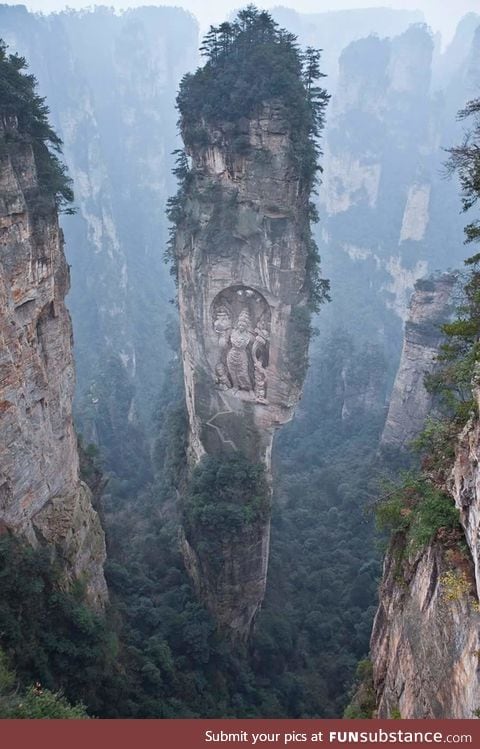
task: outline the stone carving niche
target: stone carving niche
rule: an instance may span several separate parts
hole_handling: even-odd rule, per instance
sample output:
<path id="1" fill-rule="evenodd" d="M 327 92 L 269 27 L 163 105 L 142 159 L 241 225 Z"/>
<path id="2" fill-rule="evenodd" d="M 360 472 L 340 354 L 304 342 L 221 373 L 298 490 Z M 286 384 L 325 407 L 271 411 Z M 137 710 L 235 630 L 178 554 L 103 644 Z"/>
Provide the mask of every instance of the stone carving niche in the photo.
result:
<path id="1" fill-rule="evenodd" d="M 212 325 L 218 341 L 218 356 L 215 368 L 215 379 L 219 390 L 230 390 L 241 399 L 267 403 L 269 343 L 271 319 L 270 307 L 263 296 L 253 288 L 237 285 L 226 288 L 217 295 L 212 305 Z"/>

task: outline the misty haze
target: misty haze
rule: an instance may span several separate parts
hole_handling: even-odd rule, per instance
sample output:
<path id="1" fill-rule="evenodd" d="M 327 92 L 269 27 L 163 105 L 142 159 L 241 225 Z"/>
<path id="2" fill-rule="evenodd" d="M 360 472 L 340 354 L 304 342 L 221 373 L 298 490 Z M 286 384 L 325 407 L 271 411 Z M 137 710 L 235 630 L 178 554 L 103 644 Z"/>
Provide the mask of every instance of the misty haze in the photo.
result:
<path id="1" fill-rule="evenodd" d="M 0 6 L 0 718 L 471 718 L 480 717 L 480 469 L 480 252 L 480 15 L 470 0 L 439 9 L 436 2 L 316 4 L 311 0 L 268 8 L 192 0 L 177 6 L 71 8 L 44 1 Z"/>

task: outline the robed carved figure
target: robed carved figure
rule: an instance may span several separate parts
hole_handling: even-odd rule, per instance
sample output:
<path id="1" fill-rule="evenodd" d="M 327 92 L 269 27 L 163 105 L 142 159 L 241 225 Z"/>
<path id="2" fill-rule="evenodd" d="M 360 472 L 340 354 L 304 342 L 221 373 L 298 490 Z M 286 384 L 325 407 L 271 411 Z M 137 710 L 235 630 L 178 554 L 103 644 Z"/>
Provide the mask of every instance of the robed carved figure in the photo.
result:
<path id="1" fill-rule="evenodd" d="M 268 304 L 260 293 L 251 288 L 239 286 L 226 289 L 219 294 L 213 303 L 213 328 L 217 336 L 218 346 L 218 360 L 215 366 L 215 374 L 217 387 L 222 390 L 230 390 L 243 399 L 266 403 L 267 387 L 268 346 L 271 314 Z"/>

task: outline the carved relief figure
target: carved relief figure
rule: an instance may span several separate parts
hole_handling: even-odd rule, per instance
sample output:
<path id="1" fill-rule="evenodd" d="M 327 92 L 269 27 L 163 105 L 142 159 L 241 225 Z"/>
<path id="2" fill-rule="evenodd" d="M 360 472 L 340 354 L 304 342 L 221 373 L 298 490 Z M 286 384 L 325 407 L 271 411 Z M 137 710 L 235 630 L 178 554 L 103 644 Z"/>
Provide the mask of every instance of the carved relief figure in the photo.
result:
<path id="1" fill-rule="evenodd" d="M 254 365 L 255 389 L 255 393 L 257 401 L 261 403 L 266 403 L 266 372 L 261 363 L 257 360 Z"/>
<path id="2" fill-rule="evenodd" d="M 228 371 L 234 387 L 239 390 L 244 390 L 248 391 L 252 389 L 252 384 L 249 372 L 249 361 L 247 351 L 247 347 L 251 342 L 252 336 L 250 331 L 251 323 L 248 310 L 243 309 L 238 318 L 236 326 L 232 331 L 230 337 L 231 347 L 227 354 L 227 363 Z"/>
<path id="3" fill-rule="evenodd" d="M 215 311 L 216 316 L 214 323 L 214 329 L 219 337 L 219 345 L 221 349 L 226 349 L 228 345 L 232 326 L 232 322 L 229 310 L 225 305 L 220 305 Z"/>
<path id="4" fill-rule="evenodd" d="M 219 390 L 232 390 L 237 396 L 247 400 L 255 400 L 260 403 L 266 403 L 270 322 L 271 314 L 270 309 L 264 297 L 253 289 L 246 287 L 239 286 L 227 288 L 219 294 L 214 302 L 212 312 L 213 326 L 218 342 L 218 360 L 215 366 L 215 383 Z"/>
<path id="5" fill-rule="evenodd" d="M 226 390 L 231 388 L 232 386 L 225 364 L 223 362 L 219 362 L 216 366 L 215 370 L 216 378 L 216 383 L 217 387 L 221 390 Z"/>

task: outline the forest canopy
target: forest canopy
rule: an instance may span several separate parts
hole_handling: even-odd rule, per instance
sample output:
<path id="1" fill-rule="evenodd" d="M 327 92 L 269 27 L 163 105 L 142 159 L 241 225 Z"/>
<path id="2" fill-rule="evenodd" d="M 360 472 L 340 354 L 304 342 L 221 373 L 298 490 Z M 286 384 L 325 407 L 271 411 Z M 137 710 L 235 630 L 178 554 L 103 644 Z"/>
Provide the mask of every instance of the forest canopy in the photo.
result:
<path id="1" fill-rule="evenodd" d="M 300 49 L 295 35 L 279 27 L 268 12 L 260 11 L 252 5 L 240 11 L 232 23 L 226 22 L 217 27 L 211 26 L 200 49 L 207 62 L 193 74 L 187 74 L 182 80 L 177 102 L 181 117 L 182 127 L 188 131 L 190 139 L 202 140 L 202 122 L 221 122 L 236 123 L 257 113 L 267 101 L 277 100 L 285 105 L 285 112 L 296 135 L 296 141 L 304 150 L 302 162 L 305 177 L 313 184 L 317 168 L 317 157 L 321 153 L 317 140 L 323 128 L 325 111 L 329 98 L 326 90 L 318 85 L 318 81 L 325 76 L 320 71 L 320 51 L 309 46 L 303 53 Z"/>
<path id="2" fill-rule="evenodd" d="M 0 116 L 3 122 L 0 140 L 0 153 L 3 153 L 9 142 L 16 139 L 27 139 L 31 141 L 34 152 L 39 185 L 43 193 L 52 196 L 58 209 L 68 213 L 74 212 L 70 206 L 73 201 L 73 193 L 71 179 L 67 176 L 66 168 L 59 157 L 62 151 L 62 141 L 50 125 L 48 117 L 50 112 L 44 98 L 37 93 L 37 81 L 34 75 L 26 72 L 27 64 L 25 58 L 17 54 L 9 54 L 5 42 L 0 39 Z M 16 121 L 13 128 L 11 120 Z"/>

